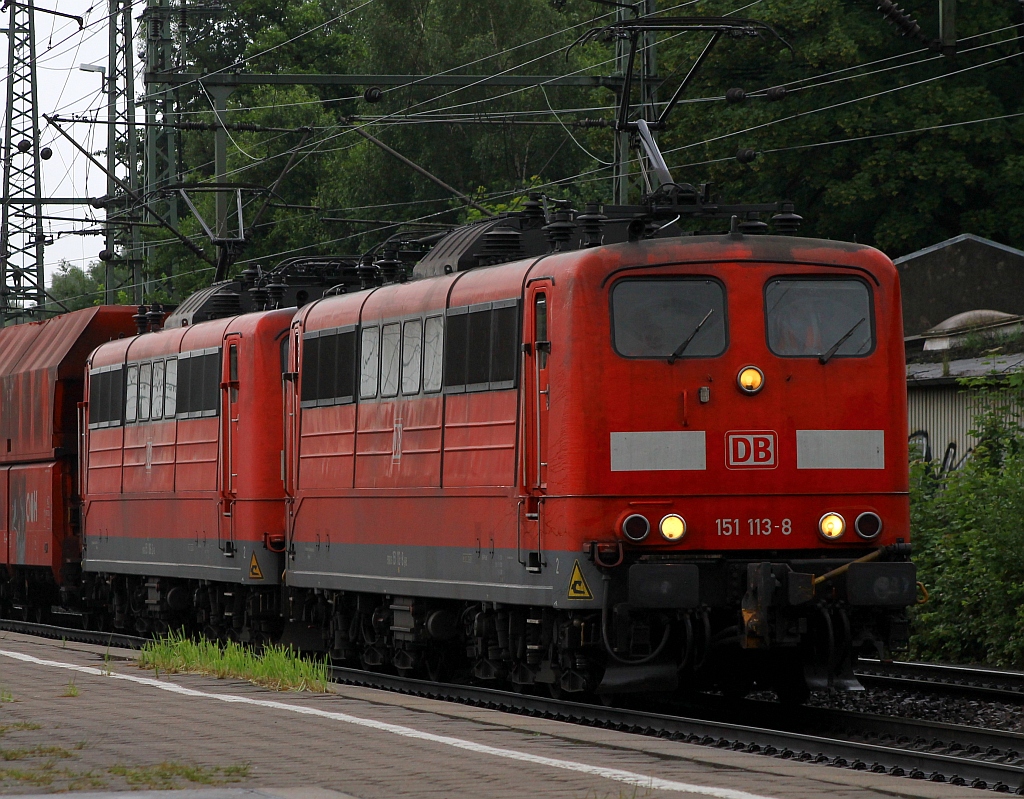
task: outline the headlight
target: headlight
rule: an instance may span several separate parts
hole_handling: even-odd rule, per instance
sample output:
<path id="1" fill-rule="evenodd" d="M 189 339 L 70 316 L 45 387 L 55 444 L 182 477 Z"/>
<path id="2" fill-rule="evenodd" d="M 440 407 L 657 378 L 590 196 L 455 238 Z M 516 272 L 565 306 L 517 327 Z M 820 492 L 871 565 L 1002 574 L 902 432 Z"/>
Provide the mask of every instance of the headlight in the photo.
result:
<path id="1" fill-rule="evenodd" d="M 686 524 L 684 519 L 680 516 L 676 514 L 668 514 L 660 521 L 659 528 L 661 534 L 667 541 L 678 541 L 685 535 L 686 529 Z"/>
<path id="2" fill-rule="evenodd" d="M 882 530 L 882 520 L 876 513 L 868 511 L 860 514 L 855 521 L 855 530 L 860 537 L 866 540 L 871 540 L 879 536 Z"/>
<path id="3" fill-rule="evenodd" d="M 650 524 L 646 517 L 640 514 L 632 514 L 625 519 L 622 524 L 622 530 L 624 535 L 631 540 L 636 541 L 641 541 L 645 539 L 650 531 Z"/>
<path id="4" fill-rule="evenodd" d="M 754 366 L 746 366 L 739 371 L 737 378 L 737 384 L 742 392 L 752 395 L 758 393 L 763 386 L 764 380 L 764 374 L 760 369 Z"/>
<path id="5" fill-rule="evenodd" d="M 819 522 L 819 530 L 822 536 L 831 540 L 837 539 L 843 535 L 846 527 L 846 523 L 844 519 L 840 514 L 834 512 L 830 512 L 823 515 Z"/>

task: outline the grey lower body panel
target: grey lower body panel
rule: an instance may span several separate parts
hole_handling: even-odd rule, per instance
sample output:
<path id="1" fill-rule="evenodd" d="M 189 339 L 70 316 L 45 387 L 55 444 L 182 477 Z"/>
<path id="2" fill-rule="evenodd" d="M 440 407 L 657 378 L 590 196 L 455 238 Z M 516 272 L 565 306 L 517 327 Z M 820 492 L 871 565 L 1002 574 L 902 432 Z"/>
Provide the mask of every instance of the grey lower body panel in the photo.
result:
<path id="1" fill-rule="evenodd" d="M 106 536 L 87 536 L 83 553 L 82 566 L 84 571 L 145 576 L 203 580 L 254 585 L 280 585 L 282 556 L 268 551 L 261 543 L 238 541 L 232 554 L 226 556 L 223 542 L 214 539 L 133 538 Z"/>
<path id="2" fill-rule="evenodd" d="M 285 581 L 288 586 L 470 601 L 490 601 L 508 604 L 589 609 L 600 607 L 604 585 L 599 572 L 585 556 L 569 552 L 545 551 L 539 573 L 528 572 L 516 549 L 466 550 L 454 547 L 413 546 L 400 548 L 383 545 L 357 544 L 335 544 L 330 547 L 298 543 L 294 556 L 287 561 Z"/>

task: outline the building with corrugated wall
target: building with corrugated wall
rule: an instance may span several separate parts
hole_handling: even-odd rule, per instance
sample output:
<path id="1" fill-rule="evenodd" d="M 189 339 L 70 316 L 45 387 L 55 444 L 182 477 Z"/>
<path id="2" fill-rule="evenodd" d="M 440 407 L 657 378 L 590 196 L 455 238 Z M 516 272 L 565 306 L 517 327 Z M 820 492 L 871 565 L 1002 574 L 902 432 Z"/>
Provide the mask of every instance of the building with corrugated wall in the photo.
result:
<path id="1" fill-rule="evenodd" d="M 1024 353 L 1003 356 L 957 360 L 941 363 L 911 363 L 907 365 L 908 381 L 908 418 L 913 452 L 928 459 L 941 460 L 947 469 L 957 466 L 978 442 L 972 432 L 976 426 L 975 417 L 994 401 L 1004 408 L 1005 415 L 1022 421 L 1019 407 L 1000 394 L 987 394 L 961 386 L 960 378 L 991 376 L 995 378 L 1024 367 Z"/>

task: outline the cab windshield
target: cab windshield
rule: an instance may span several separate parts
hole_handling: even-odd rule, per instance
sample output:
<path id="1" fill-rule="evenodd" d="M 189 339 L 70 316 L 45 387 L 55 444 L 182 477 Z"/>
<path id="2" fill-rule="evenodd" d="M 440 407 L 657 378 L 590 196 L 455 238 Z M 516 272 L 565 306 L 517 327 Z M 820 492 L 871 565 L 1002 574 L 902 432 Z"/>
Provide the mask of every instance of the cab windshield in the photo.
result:
<path id="1" fill-rule="evenodd" d="M 619 280 L 612 289 L 611 303 L 613 342 L 617 354 L 631 358 L 671 358 L 714 357 L 723 354 L 727 345 L 727 326 L 724 288 L 718 281 L 704 278 L 639 278 Z"/>
<path id="2" fill-rule="evenodd" d="M 870 293 L 867 285 L 859 279 L 797 279 L 779 278 L 770 281 L 765 288 L 765 300 L 768 346 L 774 354 L 787 357 L 815 357 L 820 358 L 864 356 L 870 353 L 874 346 Z"/>

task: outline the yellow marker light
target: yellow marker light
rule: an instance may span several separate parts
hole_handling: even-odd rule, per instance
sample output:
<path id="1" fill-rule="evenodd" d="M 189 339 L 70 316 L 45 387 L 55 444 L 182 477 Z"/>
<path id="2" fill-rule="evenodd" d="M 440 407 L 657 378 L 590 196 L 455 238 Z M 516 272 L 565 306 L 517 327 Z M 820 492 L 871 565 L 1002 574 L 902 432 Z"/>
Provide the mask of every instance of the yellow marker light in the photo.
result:
<path id="1" fill-rule="evenodd" d="M 659 522 L 659 529 L 662 536 L 669 541 L 678 541 L 685 535 L 686 529 L 686 524 L 683 518 L 676 514 L 668 514 Z"/>
<path id="2" fill-rule="evenodd" d="M 846 527 L 846 523 L 843 517 L 839 513 L 829 512 L 822 516 L 819 522 L 819 532 L 827 539 L 836 540 L 844 534 Z"/>
<path id="3" fill-rule="evenodd" d="M 764 374 L 760 369 L 754 366 L 746 366 L 739 371 L 737 378 L 737 384 L 741 391 L 748 394 L 755 394 L 760 391 L 764 383 Z"/>

